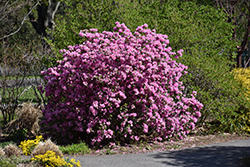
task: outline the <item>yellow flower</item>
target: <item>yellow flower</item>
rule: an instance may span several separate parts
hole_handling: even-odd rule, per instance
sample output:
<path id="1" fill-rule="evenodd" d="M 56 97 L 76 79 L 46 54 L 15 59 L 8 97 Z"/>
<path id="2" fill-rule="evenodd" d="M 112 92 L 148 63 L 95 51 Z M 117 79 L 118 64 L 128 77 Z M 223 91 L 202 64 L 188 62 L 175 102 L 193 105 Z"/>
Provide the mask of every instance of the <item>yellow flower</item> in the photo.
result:
<path id="1" fill-rule="evenodd" d="M 55 152 L 51 151 L 47 151 L 44 155 L 36 155 L 35 157 L 31 158 L 31 161 L 36 161 L 42 163 L 44 166 L 53 167 L 65 166 L 66 165 L 68 167 L 81 167 L 79 159 L 76 163 L 76 160 L 73 158 L 71 159 L 69 163 L 67 163 L 64 159 L 59 156 L 56 156 Z M 67 157 L 66 159 L 68 159 Z"/>
<path id="2" fill-rule="evenodd" d="M 243 93 L 246 95 L 247 100 L 250 100 L 250 68 L 242 69 L 244 68 L 236 68 L 238 69 L 233 69 L 233 71 L 232 71 L 236 80 L 238 80 L 242 85 L 244 87 L 248 90 L 247 91 Z M 250 111 L 246 113 L 239 117 L 240 120 L 245 121 L 245 127 L 243 127 L 243 131 L 244 130 L 249 133 L 250 133 Z"/>
<path id="3" fill-rule="evenodd" d="M 36 147 L 43 138 L 42 136 L 36 136 L 36 139 L 32 140 L 27 140 L 27 141 L 25 140 L 21 142 L 19 146 L 22 150 L 25 155 L 30 155 L 30 154 L 32 150 L 33 149 Z"/>

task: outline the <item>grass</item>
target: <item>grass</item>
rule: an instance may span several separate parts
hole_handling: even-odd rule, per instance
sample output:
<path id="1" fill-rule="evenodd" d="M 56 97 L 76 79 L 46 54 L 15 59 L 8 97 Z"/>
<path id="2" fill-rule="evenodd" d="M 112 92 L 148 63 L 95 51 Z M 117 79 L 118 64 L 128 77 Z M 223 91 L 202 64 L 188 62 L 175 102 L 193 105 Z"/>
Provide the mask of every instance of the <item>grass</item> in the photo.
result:
<path id="1" fill-rule="evenodd" d="M 59 146 L 59 148 L 62 152 L 64 154 L 88 154 L 90 153 L 90 149 L 89 148 L 84 142 L 80 142 L 79 144 L 75 144 L 64 146 Z"/>
<path id="2" fill-rule="evenodd" d="M 31 101 L 31 102 L 35 103 L 39 102 L 38 101 L 36 97 L 33 89 L 31 87 L 30 89 L 23 94 L 23 95 L 18 98 L 18 100 L 20 103 L 27 102 Z M 16 90 L 14 92 L 15 95 L 22 93 L 24 89 L 28 88 L 26 87 L 20 87 L 18 90 L 18 94 Z M 4 99 L 4 97 L 2 97 L 3 99 L 1 100 L 5 101 L 4 100 L 8 101 L 9 100 L 8 98 Z M 12 91 L 10 87 L 8 91 L 7 89 L 7 92 L 11 92 L 12 94 Z M 2 88 L 0 91 L 0 95 L 2 95 Z M 35 88 L 37 92 L 39 91 L 37 90 L 39 89 Z M 44 96 L 45 98 L 45 95 Z"/>
<path id="3" fill-rule="evenodd" d="M 3 167 L 15 167 L 15 164 L 12 164 L 10 163 L 6 160 L 0 160 L 0 166 Z"/>
<path id="4" fill-rule="evenodd" d="M 36 96 L 34 95 L 34 91 L 32 88 L 30 89 L 23 94 L 19 99 L 19 100 L 21 103 L 31 101 L 34 103 L 37 103 L 38 102 Z M 35 88 L 37 92 L 39 91 L 37 90 L 39 89 Z M 25 89 L 20 90 L 22 91 Z"/>
<path id="5" fill-rule="evenodd" d="M 5 128 L 3 117 L 2 113 L 0 113 L 0 128 L 3 129 Z M 16 113 L 14 116 L 14 120 L 16 117 Z"/>
<path id="6" fill-rule="evenodd" d="M 122 146 L 121 145 L 107 146 L 97 150 L 95 149 L 90 149 L 82 140 L 82 142 L 64 146 L 59 146 L 59 148 L 63 154 L 72 155 L 81 155 L 88 154 L 103 155 L 120 154 L 139 153 L 144 153 L 149 152 L 153 150 L 160 150 L 165 149 L 169 150 L 174 149 L 179 149 L 182 147 L 179 145 L 173 144 L 169 145 L 169 144 L 163 147 L 163 144 L 156 143 L 152 143 L 140 142 L 135 144 Z M 11 141 L 7 142 L 0 143 L 0 147 L 3 148 L 8 145 L 11 144 L 16 144 L 15 142 Z"/>
<path id="7" fill-rule="evenodd" d="M 10 157 L 0 156 L 0 166 L 3 167 L 16 167 L 18 163 L 19 164 L 30 164 L 30 160 L 28 159 L 23 159 L 20 157 L 12 156 Z M 34 166 L 35 166 L 35 165 L 33 162 Z"/>

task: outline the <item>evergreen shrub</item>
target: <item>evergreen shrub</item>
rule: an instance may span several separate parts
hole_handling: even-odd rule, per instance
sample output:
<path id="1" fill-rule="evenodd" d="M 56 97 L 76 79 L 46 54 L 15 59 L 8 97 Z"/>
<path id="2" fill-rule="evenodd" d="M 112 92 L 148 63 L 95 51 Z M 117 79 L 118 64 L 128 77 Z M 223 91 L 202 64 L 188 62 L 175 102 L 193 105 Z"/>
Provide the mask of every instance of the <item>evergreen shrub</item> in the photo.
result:
<path id="1" fill-rule="evenodd" d="M 157 34 L 154 30 L 147 29 L 147 24 L 138 27 L 134 34 L 123 24 L 117 22 L 113 32 L 104 31 L 98 34 L 97 29 L 91 29 L 85 32 L 81 31 L 79 35 L 85 38 L 83 44 L 68 47 L 68 50 L 62 50 L 64 59 L 58 61 L 59 65 L 42 72 L 47 83 L 44 89 L 47 97 L 49 100 L 43 111 L 44 116 L 41 122 L 41 126 L 46 135 L 50 136 L 60 142 L 83 140 L 92 145 L 96 145 L 100 146 L 113 142 L 123 142 L 127 143 L 134 142 L 141 140 L 161 140 L 168 139 L 172 137 L 183 138 L 192 130 L 194 130 L 196 121 L 201 115 L 200 111 L 203 105 L 199 101 L 195 99 L 196 91 L 192 92 L 189 98 L 183 93 L 184 87 L 180 79 L 188 67 L 174 60 L 182 56 L 183 49 L 178 51 L 176 55 L 169 46 L 168 35 Z"/>

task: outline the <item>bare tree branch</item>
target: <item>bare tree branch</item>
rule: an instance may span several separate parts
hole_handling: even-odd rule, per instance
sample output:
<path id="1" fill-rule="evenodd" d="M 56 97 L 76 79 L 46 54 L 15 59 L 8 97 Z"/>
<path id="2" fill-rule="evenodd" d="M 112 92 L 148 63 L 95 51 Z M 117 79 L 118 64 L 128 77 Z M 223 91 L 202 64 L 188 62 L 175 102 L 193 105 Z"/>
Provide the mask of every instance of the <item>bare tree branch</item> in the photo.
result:
<path id="1" fill-rule="evenodd" d="M 22 91 L 16 98 L 19 98 L 20 97 L 33 86 L 31 84 L 30 86 Z"/>
<path id="2" fill-rule="evenodd" d="M 24 3 L 20 4 L 13 9 L 12 7 L 20 0 L 16 0 L 16 1 L 11 4 L 12 5 L 7 6 L 8 4 L 8 3 L 7 1 L 4 7 L 1 7 L 1 9 L 0 13 L 3 15 L 1 19 L 0 20 L 1 20 L 9 14 L 15 12 L 19 10 L 27 3 L 29 3 L 29 1 L 27 1 Z M 4 11 L 6 10 L 8 9 L 12 9 L 6 12 Z"/>
<path id="3" fill-rule="evenodd" d="M 249 11 L 250 11 L 250 5 L 249 7 L 246 0 L 244 2 Z"/>
<path id="4" fill-rule="evenodd" d="M 5 37 L 0 38 L 0 40 L 7 38 L 10 36 L 14 35 L 15 34 L 20 31 L 20 28 L 21 30 L 23 23 L 24 25 L 24 22 L 29 15 L 30 15 L 32 11 L 40 2 L 40 0 L 32 7 L 32 8 L 24 18 L 21 23 L 20 27 L 14 32 L 9 34 L 10 35 L 3 36 Z"/>
<path id="5" fill-rule="evenodd" d="M 51 2 L 51 0 L 49 0 L 49 4 L 47 12 L 47 16 L 45 21 L 44 24 L 45 26 L 50 28 L 53 29 L 53 27 L 55 24 L 53 20 L 54 20 L 55 13 L 56 13 L 60 4 L 60 3 L 59 1 L 55 1 Z"/>
<path id="6" fill-rule="evenodd" d="M 220 4 L 220 6 L 227 15 L 228 13 L 225 9 L 223 5 L 221 0 L 220 1 L 219 6 Z"/>

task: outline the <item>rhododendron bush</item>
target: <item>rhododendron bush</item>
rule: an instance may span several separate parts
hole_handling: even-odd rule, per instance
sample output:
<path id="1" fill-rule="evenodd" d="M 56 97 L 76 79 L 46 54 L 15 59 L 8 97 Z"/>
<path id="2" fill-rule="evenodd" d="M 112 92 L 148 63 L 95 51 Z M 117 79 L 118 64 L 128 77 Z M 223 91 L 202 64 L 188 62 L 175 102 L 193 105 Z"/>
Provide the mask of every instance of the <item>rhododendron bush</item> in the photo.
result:
<path id="1" fill-rule="evenodd" d="M 99 34 L 95 28 L 88 31 L 81 31 L 79 35 L 85 38 L 83 44 L 68 47 L 68 50 L 62 49 L 64 60 L 58 61 L 59 65 L 42 72 L 47 83 L 44 89 L 49 100 L 43 111 L 44 116 L 41 122 L 41 127 L 45 134 L 60 141 L 61 138 L 63 142 L 81 139 L 94 145 L 101 145 L 119 141 L 128 143 L 135 141 L 147 139 L 154 140 L 163 140 L 172 137 L 182 138 L 195 128 L 195 124 L 200 116 L 200 111 L 203 105 L 195 99 L 195 91 L 188 97 L 183 93 L 184 87 L 179 79 L 186 73 L 187 66 L 176 62 L 175 59 L 183 55 L 181 50 L 172 53 L 167 35 L 158 34 L 153 30 L 147 29 L 147 24 L 138 27 L 134 33 L 131 33 L 129 29 L 123 24 L 117 22 L 113 32 L 104 31 Z"/>

